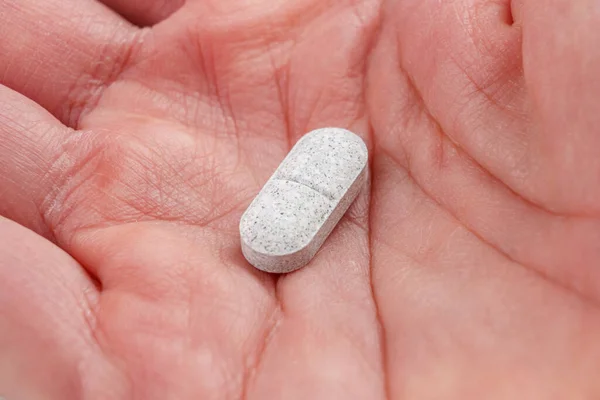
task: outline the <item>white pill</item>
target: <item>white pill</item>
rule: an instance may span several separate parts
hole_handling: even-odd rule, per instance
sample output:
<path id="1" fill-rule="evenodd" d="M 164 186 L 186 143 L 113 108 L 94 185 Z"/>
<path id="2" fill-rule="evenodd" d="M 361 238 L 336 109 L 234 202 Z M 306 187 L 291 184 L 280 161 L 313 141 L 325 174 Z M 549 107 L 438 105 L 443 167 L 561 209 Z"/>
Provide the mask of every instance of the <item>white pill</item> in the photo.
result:
<path id="1" fill-rule="evenodd" d="M 259 270 L 275 273 L 287 273 L 305 266 L 314 256 L 355 199 L 366 180 L 368 159 L 367 147 L 361 138 L 349 131 L 338 128 L 325 128 L 310 132 L 300 139 L 274 173 L 243 215 L 240 224 L 242 251 L 246 259 Z"/>

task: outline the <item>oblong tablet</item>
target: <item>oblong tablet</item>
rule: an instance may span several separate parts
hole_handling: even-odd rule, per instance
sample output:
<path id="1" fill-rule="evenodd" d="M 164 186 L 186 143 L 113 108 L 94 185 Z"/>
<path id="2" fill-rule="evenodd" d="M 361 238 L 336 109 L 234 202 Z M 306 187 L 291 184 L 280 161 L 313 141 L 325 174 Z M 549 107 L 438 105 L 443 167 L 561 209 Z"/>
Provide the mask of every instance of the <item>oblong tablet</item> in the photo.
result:
<path id="1" fill-rule="evenodd" d="M 275 273 L 287 273 L 303 267 L 311 260 L 359 193 L 367 176 L 368 153 L 367 147 L 360 137 L 349 131 L 338 128 L 325 128 L 310 132 L 299 140 L 242 216 L 240 224 L 242 251 L 246 259 L 255 267 L 263 271 Z"/>

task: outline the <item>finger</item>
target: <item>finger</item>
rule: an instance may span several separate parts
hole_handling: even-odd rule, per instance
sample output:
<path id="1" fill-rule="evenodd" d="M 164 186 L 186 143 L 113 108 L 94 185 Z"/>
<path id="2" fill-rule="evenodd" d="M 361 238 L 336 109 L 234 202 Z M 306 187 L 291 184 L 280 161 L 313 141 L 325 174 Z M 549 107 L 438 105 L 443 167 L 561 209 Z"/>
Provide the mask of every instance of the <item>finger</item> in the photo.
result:
<path id="1" fill-rule="evenodd" d="M 537 167 L 526 181 L 530 192 L 545 200 L 546 204 L 555 211 L 568 213 L 600 215 L 600 187 L 598 183 L 600 179 L 600 114 L 597 109 L 600 96 L 600 81 L 597 76 L 600 69 L 600 9 L 596 0 L 569 1 L 565 0 L 540 1 L 523 1 L 522 10 L 523 47 L 525 76 L 531 98 L 531 105 L 537 128 L 532 133 L 531 153 Z"/>
<path id="2" fill-rule="evenodd" d="M 97 290 L 83 270 L 73 259 L 46 240 L 14 222 L 0 217 L 0 299 L 0 394 L 8 399 L 64 399 L 83 396 L 75 394 L 92 389 L 83 377 L 89 374 L 100 380 L 106 365 L 99 355 L 93 334 L 94 328 L 94 309 L 98 295 Z M 99 385 L 98 390 L 108 390 Z"/>
<path id="3" fill-rule="evenodd" d="M 46 111 L 29 99 L 5 87 L 0 85 L 0 147 L 0 214 L 9 218 L 45 236 L 52 236 L 44 218 L 43 203 L 59 184 L 61 172 L 71 164 L 70 156 L 62 151 L 69 141 L 69 130 Z"/>
<path id="4" fill-rule="evenodd" d="M 138 29 L 131 26 L 119 16 L 93 0 L 51 0 L 47 1 L 25 0 L 0 0 L 0 83 L 12 88 L 37 102 L 70 127 L 76 127 L 81 116 L 92 107 L 106 87 L 116 80 L 128 66 L 138 37 Z"/>
<path id="5" fill-rule="evenodd" d="M 184 4 L 184 0 L 100 0 L 100 1 L 120 14 L 131 22 L 139 26 L 151 26 L 165 19 L 177 10 Z"/>

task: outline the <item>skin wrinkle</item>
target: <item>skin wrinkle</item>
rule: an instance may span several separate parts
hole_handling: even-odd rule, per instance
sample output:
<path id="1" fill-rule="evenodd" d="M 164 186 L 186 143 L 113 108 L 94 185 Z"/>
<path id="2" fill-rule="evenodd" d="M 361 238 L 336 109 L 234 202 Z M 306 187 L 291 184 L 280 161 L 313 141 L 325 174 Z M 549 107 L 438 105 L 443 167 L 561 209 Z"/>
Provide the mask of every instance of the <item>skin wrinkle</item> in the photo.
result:
<path id="1" fill-rule="evenodd" d="M 222 101 L 220 97 L 220 78 L 215 63 L 215 55 L 213 46 L 209 43 L 212 36 L 207 34 L 202 28 L 196 29 L 189 28 L 185 36 L 190 39 L 182 43 L 192 43 L 191 50 L 187 48 L 190 44 L 183 45 L 190 57 L 200 68 L 202 79 L 202 85 L 206 85 L 206 94 L 212 98 L 218 103 Z"/>
<path id="2" fill-rule="evenodd" d="M 222 117 L 225 125 L 228 119 L 227 112 L 229 116 L 233 117 L 233 111 L 231 106 L 229 97 L 222 95 L 221 85 L 220 80 L 215 63 L 215 54 L 214 49 L 209 40 L 202 35 L 195 34 L 194 41 L 197 55 L 201 69 L 206 77 L 205 81 L 208 86 L 208 95 L 215 99 L 216 103 L 222 106 L 226 105 L 225 109 L 221 108 Z M 197 106 L 194 111 L 197 119 L 200 110 Z M 237 127 L 237 122 L 232 122 L 236 128 L 235 133 L 238 134 Z M 189 34 L 193 36 L 193 32 Z"/>
<path id="3" fill-rule="evenodd" d="M 30 74 L 31 76 L 35 76 L 39 72 L 41 67 L 45 67 L 44 63 L 42 62 L 38 62 L 33 64 L 33 69 Z M 23 88 L 24 91 L 28 91 L 28 90 L 32 84 L 32 80 L 28 80 L 25 84 Z M 9 71 L 12 66 L 13 60 L 9 60 L 9 61 L 5 68 L 5 74 Z M 0 82 L 4 81 L 7 78 L 5 77 L 4 76 Z"/>
<path id="4" fill-rule="evenodd" d="M 485 111 L 490 105 L 497 110 L 507 114 L 513 120 L 522 122 L 526 122 L 526 118 L 524 114 L 518 111 L 518 107 L 514 106 L 515 101 L 509 100 L 519 96 L 517 82 L 508 78 L 513 75 L 516 69 L 520 70 L 521 59 L 519 59 L 511 63 L 507 61 L 493 73 L 488 74 L 484 79 L 484 83 L 480 84 L 468 71 L 462 60 L 452 52 L 449 56 L 457 68 L 461 71 L 472 87 L 464 97 L 473 99 L 466 102 L 462 109 L 464 110 L 454 118 L 456 122 L 452 125 L 452 130 L 457 131 L 460 127 L 460 122 L 463 113 L 466 113 L 469 108 L 473 108 L 472 101 L 477 101 L 481 104 L 475 107 Z M 527 155 L 524 149 L 519 152 L 523 155 L 517 158 L 523 161 L 513 164 L 515 169 L 524 163 Z M 476 97 L 482 93 L 487 103 Z M 498 52 L 491 49 L 486 49 L 489 54 Z M 520 146 L 525 148 L 526 144 L 523 137 L 520 139 L 524 142 Z M 508 59 L 504 54 L 501 58 Z M 493 91 L 489 90 L 494 87 Z M 500 72 L 503 68 L 504 72 Z"/>
<path id="5" fill-rule="evenodd" d="M 130 203 L 138 198 L 128 201 L 124 198 L 120 198 L 98 182 L 106 181 L 110 178 L 110 174 L 102 171 L 107 156 L 105 148 L 91 149 L 90 155 L 84 158 L 82 162 L 78 163 L 65 171 L 62 170 L 65 182 L 74 180 L 77 182 L 74 186 L 70 186 L 68 192 L 64 192 L 57 195 L 63 205 L 70 203 L 69 199 L 81 192 L 82 188 L 88 190 L 99 190 L 106 196 L 115 200 L 119 203 L 124 202 L 135 208 L 139 208 L 139 204 L 133 205 Z M 72 212 L 79 209 L 80 205 L 72 202 L 71 206 L 64 210 L 51 209 L 44 214 L 51 215 L 50 212 L 59 214 L 58 220 L 53 224 L 55 227 L 62 226 L 64 219 L 68 217 Z M 136 187 L 125 181 L 119 179 L 119 184 L 124 185 L 133 192 L 136 192 Z M 57 200 L 53 200 L 49 204 L 55 204 Z M 90 182 L 91 177 L 95 178 L 93 182 Z M 47 217 L 48 222 L 53 218 Z M 131 169 L 130 172 L 138 171 Z M 90 183 L 94 185 L 89 187 Z M 61 185 L 63 188 L 67 185 Z"/>
<path id="6" fill-rule="evenodd" d="M 200 173 L 194 173 L 199 177 L 203 177 L 204 181 L 200 186 L 197 182 L 192 184 L 197 177 L 184 175 L 184 169 L 191 163 L 184 163 L 179 166 L 172 163 L 159 152 L 158 148 L 147 146 L 137 138 L 129 138 L 126 148 L 133 144 L 141 146 L 139 151 L 129 152 L 130 156 L 121 169 L 126 169 L 129 173 L 133 173 L 137 181 L 141 180 L 145 182 L 143 187 L 154 188 L 159 197 L 156 202 L 139 205 L 139 200 L 144 198 L 138 183 L 130 183 L 128 179 L 119 179 L 118 183 L 128 189 L 128 194 L 124 197 L 112 196 L 109 190 L 101 190 L 105 195 L 113 198 L 118 203 L 126 204 L 142 216 L 154 219 L 187 222 L 193 225 L 206 225 L 224 217 L 234 211 L 250 198 L 250 193 L 240 196 L 240 200 L 235 201 L 232 206 L 222 209 L 215 215 L 208 215 L 201 221 L 193 219 L 195 217 L 180 219 L 188 214 L 189 207 L 183 204 L 173 208 L 180 196 L 172 190 L 182 191 L 173 186 L 173 176 L 176 182 L 185 182 L 188 189 L 200 196 L 204 191 L 200 189 L 207 185 L 211 186 L 216 179 L 216 175 L 205 176 L 207 171 L 219 171 L 215 164 Z M 90 158 L 76 166 L 60 171 L 65 180 L 78 182 L 69 188 L 71 194 L 65 193 L 58 195 L 54 193 L 53 198 L 57 196 L 62 198 L 61 204 L 68 204 L 72 193 L 80 191 L 85 184 L 85 190 L 90 190 L 88 186 L 92 184 L 92 190 L 98 190 L 97 180 L 106 174 L 97 170 L 98 168 L 103 169 L 108 160 L 101 150 L 93 150 Z M 144 165 L 154 165 L 156 160 L 161 160 L 170 172 L 158 174 L 148 174 L 147 170 Z M 169 214 L 162 214 L 158 213 L 167 203 L 171 203 Z M 49 205 L 56 204 L 56 200 L 49 199 L 44 200 L 43 204 Z M 96 167 L 82 175 L 83 171 L 87 171 L 92 162 Z M 107 138 L 106 146 L 114 142 L 112 138 Z M 60 220 L 53 225 L 60 226 L 62 221 Z M 148 150 L 150 157 L 142 154 Z M 89 182 L 90 177 L 94 177 L 94 182 Z M 132 194 L 136 194 L 134 198 L 128 199 Z M 224 173 L 220 173 L 219 183 Z M 181 209 L 181 216 L 176 210 Z M 49 174 L 57 178 L 53 172 Z M 230 173 L 237 174 L 234 170 Z M 48 210 L 43 214 L 49 214 Z M 137 166 L 133 169 L 131 165 Z M 51 171 L 56 169 L 51 167 Z M 152 167 L 148 171 L 153 171 Z M 163 177 L 168 179 L 163 181 Z"/>
<path id="7" fill-rule="evenodd" d="M 469 154 L 469 158 L 473 160 L 480 168 L 488 173 L 500 182 L 512 192 L 516 194 L 528 204 L 533 206 L 544 213 L 555 217 L 576 218 L 591 218 L 600 220 L 600 216 L 583 214 L 558 212 L 546 208 L 541 204 L 529 198 L 524 197 L 522 194 L 518 193 L 502 179 L 498 175 L 493 173 L 482 165 L 478 160 L 474 160 Z M 422 95 L 416 83 L 413 79 L 410 74 L 406 73 L 406 66 L 402 63 L 403 57 L 399 56 L 399 66 L 403 74 L 410 80 L 411 84 L 420 99 L 419 103 L 423 105 L 422 106 L 432 118 L 431 110 L 427 107 Z M 467 153 L 460 143 L 454 139 L 452 134 L 448 134 L 448 127 L 440 124 L 440 130 L 453 144 Z M 454 62 L 464 73 L 464 76 L 471 82 L 477 82 L 464 68 L 460 67 L 460 63 Z M 477 85 L 473 93 L 480 93 L 487 97 L 489 97 L 485 90 L 479 90 L 480 85 Z M 439 121 L 435 117 L 434 121 Z"/>
<path id="8" fill-rule="evenodd" d="M 41 137 L 48 135 L 41 130 L 38 136 L 34 133 L 38 123 L 29 124 L 22 123 L 8 118 L 8 123 L 25 131 L 30 132 L 31 135 Z M 36 199 L 31 197 L 21 199 L 21 200 L 29 203 L 33 206 L 40 217 L 41 225 L 44 225 L 42 212 Z M 30 159 L 35 159 L 35 168 L 39 168 L 41 170 L 47 169 L 44 159 L 37 154 L 30 156 Z M 47 232 L 44 232 L 49 240 L 53 241 L 53 235 L 50 230 L 46 229 Z M 8 177 L 8 181 L 13 183 L 15 187 L 19 183 L 20 183 Z M 45 181 L 47 177 L 47 173 L 42 174 L 41 182 Z M 44 126 L 44 129 L 53 131 L 57 130 L 54 127 L 50 128 Z M 3 116 L 4 115 L 0 114 L 0 123 Z M 52 157 L 50 159 L 51 164 L 52 166 Z M 9 150 L 8 145 L 5 150 Z M 8 193 L 8 188 L 6 188 L 6 193 Z"/>
<path id="9" fill-rule="evenodd" d="M 435 123 L 438 127 L 437 131 L 441 133 L 458 149 L 462 151 L 479 168 L 484 171 L 499 182 L 523 201 L 527 204 L 549 216 L 561 218 L 582 218 L 598 220 L 600 221 L 600 216 L 591 216 L 584 214 L 559 213 L 545 208 L 540 204 L 524 197 L 496 175 L 492 173 L 476 160 L 471 157 L 466 150 L 462 147 L 460 143 L 453 139 L 451 135 L 446 134 L 444 128 L 433 115 L 427 106 L 416 84 L 411 76 L 407 72 L 401 61 L 403 57 L 399 56 L 399 67 L 402 73 L 407 79 L 410 85 L 412 91 L 416 96 L 418 100 L 414 103 L 420 105 L 420 109 L 427 115 L 429 119 Z M 465 75 L 471 82 L 474 80 L 465 73 Z"/>
<path id="10" fill-rule="evenodd" d="M 131 222 L 148 221 L 159 221 L 170 222 L 185 225 L 201 227 L 207 227 L 219 221 L 236 212 L 245 204 L 249 202 L 253 194 L 249 194 L 241 198 L 241 200 L 218 214 L 200 221 L 194 220 L 193 217 L 183 219 L 180 215 L 169 216 L 156 214 L 160 209 L 160 205 L 156 204 L 150 209 L 146 206 L 141 206 L 137 203 L 138 199 L 129 200 L 126 198 L 121 198 L 114 195 L 108 190 L 102 189 L 102 194 L 137 211 L 137 213 L 144 217 L 128 218 Z M 96 224 L 86 224 L 73 230 L 72 236 L 91 229 L 98 229 L 102 227 L 108 227 L 118 223 L 119 224 L 127 223 L 123 218 L 111 219 L 107 216 L 103 216 L 104 222 L 100 222 Z M 135 187 L 128 184 L 123 182 L 130 190 L 135 190 Z M 61 219 L 55 225 L 59 226 L 63 224 Z M 84 180 L 82 180 L 80 185 L 85 184 Z M 73 190 L 77 190 L 76 186 Z"/>
<path id="11" fill-rule="evenodd" d="M 84 300 L 82 307 L 86 330 L 85 335 L 88 342 L 92 347 L 100 353 L 103 352 L 98 340 L 98 322 L 96 317 L 97 315 L 99 304 L 99 299 L 102 288 L 96 287 L 97 292 L 92 294 L 92 290 L 86 289 L 83 294 Z M 85 272 L 92 280 L 92 276 L 86 270 Z M 97 281 L 94 277 L 93 281 Z"/>
<path id="12" fill-rule="evenodd" d="M 368 275 L 372 299 L 375 309 L 375 315 L 378 327 L 379 339 L 381 366 L 383 374 L 384 396 L 384 400 L 388 400 L 391 399 L 391 386 L 389 382 L 388 364 L 387 349 L 387 336 L 385 327 L 376 294 L 373 272 L 374 267 L 373 260 L 373 224 L 372 212 L 374 201 L 372 200 L 375 189 L 375 184 L 370 179 L 369 186 L 370 190 L 369 195 L 368 237 L 369 251 L 369 262 Z M 373 159 L 371 158 L 369 167 L 372 172 L 373 170 Z"/>
<path id="13" fill-rule="evenodd" d="M 297 4 L 280 0 L 277 0 L 277 7 L 266 7 L 250 6 L 246 9 L 242 8 L 236 9 L 236 13 L 225 14 L 215 6 L 213 10 L 215 18 L 209 21 L 200 21 L 206 24 L 208 29 L 215 33 L 215 39 L 219 40 L 225 37 L 245 47 L 259 47 L 275 40 L 280 40 L 308 25 L 329 8 L 334 1 L 328 0 L 319 2 L 308 0 L 300 0 Z M 232 0 L 220 1 L 214 1 L 214 5 L 221 3 L 227 6 Z M 212 0 L 207 4 L 203 2 L 202 7 L 211 6 Z"/>
<path id="14" fill-rule="evenodd" d="M 493 75 L 486 79 L 485 84 L 480 84 L 470 75 L 465 67 L 463 67 L 457 57 L 451 55 L 456 67 L 460 69 L 469 82 L 473 87 L 469 92 L 465 94 L 465 97 L 480 95 L 483 95 L 487 101 L 487 104 L 498 110 L 510 113 L 513 118 L 522 118 L 524 117 L 510 110 L 510 102 L 503 101 L 498 99 L 498 92 L 510 92 L 510 89 L 506 89 L 501 85 L 495 88 L 493 92 L 489 89 L 493 87 L 498 83 L 504 82 L 504 86 L 509 86 L 513 83 L 509 81 L 508 82 L 505 75 L 513 74 L 510 72 L 505 72 L 497 74 L 498 76 Z M 462 108 L 467 109 L 467 104 Z"/>
<path id="15" fill-rule="evenodd" d="M 442 210 L 447 213 L 461 226 L 486 246 L 494 250 L 513 265 L 519 265 L 533 273 L 541 279 L 562 290 L 576 295 L 595 309 L 600 309 L 595 299 L 581 292 L 574 290 L 574 288 L 559 281 L 544 273 L 537 266 L 529 266 L 515 259 L 474 230 L 471 229 L 470 226 L 461 220 L 450 210 L 442 204 L 423 187 L 418 183 L 412 175 L 409 169 L 405 169 L 409 175 L 412 182 L 430 199 Z M 401 168 L 405 168 L 394 158 L 393 154 L 384 149 L 380 151 Z M 387 244 L 392 248 L 391 244 Z M 418 262 L 420 260 L 413 260 Z"/>
<path id="16" fill-rule="evenodd" d="M 281 112 L 284 126 L 286 130 L 284 137 L 286 138 L 287 144 L 286 146 L 288 151 L 292 149 L 292 136 L 294 134 L 290 117 L 290 98 L 289 94 L 290 92 L 288 80 L 290 65 L 290 58 L 288 57 L 287 62 L 283 63 L 283 67 L 278 67 L 277 63 L 274 56 L 273 46 L 269 46 L 268 51 L 272 69 L 275 80 L 275 84 L 278 100 L 281 107 Z M 291 46 L 290 54 L 293 54 L 294 45 Z"/>
<path id="17" fill-rule="evenodd" d="M 402 57 L 398 54 L 398 64 L 399 72 L 405 77 L 408 86 L 409 96 L 411 97 L 414 110 L 414 115 L 420 114 L 425 117 L 427 121 L 437 126 L 437 121 L 428 108 L 423 97 L 415 83 L 413 78 L 404 68 L 402 64 Z M 439 126 L 438 129 L 434 129 L 436 139 L 437 139 L 435 147 L 438 150 L 432 164 L 438 169 L 444 168 L 444 152 L 442 151 L 442 145 L 444 132 Z M 410 152 L 405 150 L 404 154 L 407 162 L 408 170 L 410 170 Z M 460 146 L 459 144 L 454 142 L 452 137 L 448 137 L 448 140 L 456 146 Z M 399 46 L 397 51 L 400 51 Z"/>
<path id="18" fill-rule="evenodd" d="M 84 292 L 80 293 L 73 292 L 70 288 L 72 282 L 67 282 L 65 278 L 57 274 L 53 280 L 57 285 L 63 289 L 62 291 L 68 294 L 75 304 L 77 304 L 79 313 L 78 317 L 85 322 L 85 328 L 78 334 L 85 342 L 94 347 L 98 345 L 95 339 L 96 320 L 94 310 L 96 310 L 98 305 L 99 293 L 92 292 L 92 288 L 86 288 Z M 78 329 L 75 325 L 72 329 Z"/>
<path id="19" fill-rule="evenodd" d="M 219 89 L 219 85 L 220 84 L 216 83 L 217 90 L 217 99 L 219 99 L 220 107 L 223 113 L 223 119 L 226 123 L 231 120 L 232 130 L 237 139 L 240 136 L 242 131 L 238 125 L 238 124 L 234 109 L 232 105 L 231 98 L 231 94 L 228 89 L 223 90 Z M 239 149 L 239 143 L 238 146 Z"/>
<path id="20" fill-rule="evenodd" d="M 191 58 L 196 59 L 205 78 L 203 84 L 208 85 L 208 95 L 215 103 L 219 105 L 218 109 L 224 125 L 227 126 L 231 125 L 233 135 L 237 138 L 241 136 L 243 131 L 239 125 L 231 99 L 231 94 L 229 90 L 221 87 L 223 79 L 217 72 L 214 49 L 210 43 L 210 35 L 200 34 L 199 36 L 193 29 L 188 35 L 192 37 L 192 43 L 196 43 L 196 49 L 193 48 Z M 200 121 L 202 112 L 200 108 L 202 102 L 195 102 L 193 121 Z"/>
<path id="21" fill-rule="evenodd" d="M 67 138 L 68 142 L 62 146 L 63 153 L 68 159 L 68 164 L 49 168 L 48 173 L 45 175 L 54 182 L 54 188 L 40 203 L 41 212 L 45 224 L 55 237 L 61 236 L 63 232 L 59 232 L 59 228 L 63 225 L 64 219 L 68 218 L 76 204 L 73 204 L 65 209 L 61 209 L 64 205 L 69 203 L 70 197 L 77 192 L 79 188 L 85 185 L 90 176 L 97 175 L 98 171 L 98 159 L 104 157 L 105 148 L 92 146 L 88 151 L 84 151 L 85 156 L 80 158 L 77 156 L 82 154 L 78 145 L 85 134 L 82 132 Z M 68 187 L 68 183 L 72 182 L 79 178 L 74 186 Z M 87 172 L 87 176 L 81 176 L 83 171 Z M 76 158 L 80 159 L 76 162 L 73 162 Z M 91 171 L 87 171 L 91 167 Z"/>
<path id="22" fill-rule="evenodd" d="M 115 62 L 102 62 L 94 64 L 92 69 L 88 72 L 84 71 L 84 75 L 74 82 L 67 92 L 64 110 L 66 125 L 75 129 L 79 129 L 82 124 L 82 119 L 96 107 L 106 89 L 116 82 L 120 81 L 120 77 L 124 75 L 134 64 L 135 55 L 139 50 L 149 31 L 145 30 L 139 30 L 132 34 L 129 39 L 122 42 L 122 48 L 116 52 Z M 113 60 L 107 53 L 109 50 L 107 45 L 100 54 L 100 59 L 104 59 Z M 114 32 L 113 35 L 118 35 L 118 32 Z M 108 71 L 103 70 L 108 66 Z"/>
<path id="23" fill-rule="evenodd" d="M 96 323 L 94 327 L 94 337 L 96 340 L 98 349 L 105 359 L 111 366 L 119 371 L 122 379 L 127 383 L 125 391 L 131 395 L 124 398 L 131 399 L 138 399 L 136 392 L 136 386 L 134 383 L 133 372 L 127 367 L 125 362 L 118 356 L 110 344 L 109 336 L 104 328 L 102 319 L 96 319 Z M 102 292 L 104 299 L 108 293 L 115 292 L 115 289 L 106 286 Z M 102 305 L 101 301 L 99 301 L 96 307 L 98 311 L 101 309 Z M 142 297 L 141 295 L 129 292 L 128 295 Z M 98 315 L 99 311 L 95 314 Z"/>
<path id="24" fill-rule="evenodd" d="M 400 63 L 400 70 L 406 78 L 410 86 L 411 91 L 416 98 L 415 104 L 420 104 L 422 111 L 433 124 L 440 140 L 447 138 L 457 151 L 478 169 L 486 174 L 493 180 L 499 183 L 513 195 L 533 209 L 540 212 L 548 218 L 556 218 L 577 219 L 581 218 L 590 219 L 589 217 L 574 215 L 566 215 L 553 212 L 546 209 L 524 197 L 509 186 L 497 176 L 492 173 L 476 160 L 471 157 L 466 150 L 462 148 L 460 144 L 447 135 L 438 121 L 431 113 L 425 102 L 423 97 L 414 81 Z M 529 266 L 522 264 L 525 268 L 530 269 L 541 276 L 544 279 L 551 281 L 563 288 L 568 289 L 576 293 L 588 302 L 594 303 L 594 299 L 588 295 L 581 292 L 571 285 L 561 283 L 555 279 L 543 272 L 541 267 L 537 266 Z M 519 263 L 519 261 L 514 259 L 507 253 L 479 235 L 477 232 L 472 231 L 472 227 L 461 220 L 461 222 L 464 226 L 484 242 L 496 250 L 515 263 Z M 448 208 L 444 206 L 436 199 L 432 197 L 433 200 L 444 209 L 450 212 Z M 442 152 L 439 159 L 438 168 L 443 167 L 442 157 L 444 152 Z M 419 187 L 431 196 L 417 181 Z M 398 60 L 403 60 L 400 56 Z M 410 162 L 406 165 L 410 166 Z"/>
<path id="25" fill-rule="evenodd" d="M 181 170 L 186 168 L 185 164 L 179 167 L 168 161 L 166 155 L 164 157 L 158 150 L 159 147 L 148 146 L 144 146 L 144 150 L 150 152 L 153 157 L 148 157 L 146 161 L 143 156 L 138 164 L 142 165 L 146 164 L 153 165 L 155 160 L 161 160 L 169 170 L 168 174 L 164 175 L 165 180 L 162 175 L 158 173 L 153 173 L 150 177 L 140 174 L 135 173 L 140 178 L 146 181 L 146 187 L 153 187 L 160 197 L 156 204 L 157 209 L 163 205 L 168 203 L 167 199 L 171 199 L 171 203 L 168 208 L 172 208 L 177 202 L 174 197 L 176 189 L 168 184 L 169 181 L 183 182 L 191 192 L 195 192 L 200 193 L 202 188 L 210 183 L 216 177 L 212 173 L 199 184 L 193 184 L 195 176 L 186 177 Z M 206 171 L 216 171 L 214 164 L 209 157 L 202 157 L 202 161 L 196 160 L 191 161 L 199 161 L 198 164 L 205 164 L 204 158 L 209 159 L 210 167 L 197 174 L 204 176 Z M 137 192 L 134 187 L 129 187 L 132 192 Z M 172 190 L 167 194 L 168 188 Z M 173 176 L 178 179 L 173 180 Z M 143 143 L 138 143 L 143 146 Z M 175 217 L 181 217 L 180 215 Z"/>
<path id="26" fill-rule="evenodd" d="M 278 283 L 279 277 L 274 277 L 273 280 L 276 304 L 271 315 L 267 320 L 268 324 L 264 338 L 261 342 L 256 352 L 255 361 L 246 366 L 243 382 L 241 400 L 248 400 L 248 390 L 252 385 L 261 370 L 261 366 L 269 347 L 281 326 L 285 321 L 285 315 L 284 311 L 283 300 L 279 295 Z"/>
<path id="27" fill-rule="evenodd" d="M 387 334 L 376 294 L 374 278 L 373 250 L 373 209 L 375 202 L 373 196 L 375 192 L 375 183 L 372 178 L 374 175 L 374 156 L 377 145 L 375 138 L 373 125 L 371 119 L 367 117 L 368 121 L 368 143 L 370 144 L 369 155 L 368 177 L 367 182 L 369 190 L 368 204 L 367 241 L 369 247 L 368 252 L 368 277 L 370 292 L 374 308 L 379 340 L 381 370 L 383 375 L 383 390 L 384 400 L 391 400 L 391 386 L 389 381 L 387 349 Z M 377 15 L 377 21 L 375 30 L 367 45 L 367 52 L 362 66 L 363 72 L 363 99 L 365 106 L 365 113 L 368 113 L 369 71 L 371 64 L 372 54 L 378 43 L 382 34 L 383 21 L 382 8 L 380 5 Z M 355 13 L 360 16 L 359 12 Z"/>
<path id="28" fill-rule="evenodd" d="M 306 115 L 305 122 L 302 126 L 302 128 L 298 127 L 297 131 L 300 132 L 308 131 L 307 127 L 309 126 L 311 120 L 313 120 L 316 114 L 316 112 L 320 105 L 320 103 L 323 97 L 323 90 L 319 90 L 316 98 L 312 102 L 313 104 Z M 291 139 L 289 139 L 289 147 L 291 150 L 292 146 Z"/>

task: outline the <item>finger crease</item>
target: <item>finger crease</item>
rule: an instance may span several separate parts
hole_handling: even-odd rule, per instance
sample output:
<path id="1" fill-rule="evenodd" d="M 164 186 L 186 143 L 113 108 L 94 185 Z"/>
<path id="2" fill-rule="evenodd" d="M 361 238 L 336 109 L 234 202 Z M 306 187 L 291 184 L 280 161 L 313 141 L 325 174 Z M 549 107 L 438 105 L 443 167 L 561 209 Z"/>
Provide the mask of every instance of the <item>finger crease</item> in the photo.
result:
<path id="1" fill-rule="evenodd" d="M 134 56 L 139 50 L 149 29 L 140 29 L 135 32 L 115 51 L 112 43 L 104 46 L 98 57 L 98 61 L 92 64 L 89 70 L 84 71 L 67 92 L 65 104 L 65 109 L 62 113 L 64 123 L 71 128 L 78 129 L 81 125 L 81 120 L 97 106 L 106 89 L 121 79 L 122 75 L 133 65 Z"/>

